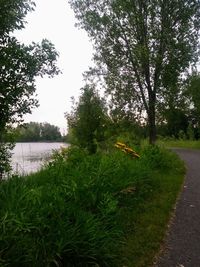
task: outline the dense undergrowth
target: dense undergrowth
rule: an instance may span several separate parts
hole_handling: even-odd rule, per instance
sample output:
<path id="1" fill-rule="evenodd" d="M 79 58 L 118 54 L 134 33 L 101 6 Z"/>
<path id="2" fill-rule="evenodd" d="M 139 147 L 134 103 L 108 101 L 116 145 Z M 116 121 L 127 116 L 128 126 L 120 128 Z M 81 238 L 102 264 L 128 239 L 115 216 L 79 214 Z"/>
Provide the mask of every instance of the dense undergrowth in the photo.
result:
<path id="1" fill-rule="evenodd" d="M 114 150 L 107 152 L 89 155 L 82 150 L 75 148 L 69 149 L 61 154 L 54 154 L 54 160 L 39 172 L 27 177 L 14 177 L 0 184 L 0 266 L 28 267 L 53 266 L 78 267 L 97 266 L 102 267 L 107 266 L 111 267 L 124 266 L 145 266 L 152 261 L 153 256 L 158 249 L 164 233 L 169 214 L 181 185 L 184 171 L 183 165 L 174 153 L 156 147 L 147 147 L 140 151 L 141 159 L 134 159 L 120 151 Z"/>

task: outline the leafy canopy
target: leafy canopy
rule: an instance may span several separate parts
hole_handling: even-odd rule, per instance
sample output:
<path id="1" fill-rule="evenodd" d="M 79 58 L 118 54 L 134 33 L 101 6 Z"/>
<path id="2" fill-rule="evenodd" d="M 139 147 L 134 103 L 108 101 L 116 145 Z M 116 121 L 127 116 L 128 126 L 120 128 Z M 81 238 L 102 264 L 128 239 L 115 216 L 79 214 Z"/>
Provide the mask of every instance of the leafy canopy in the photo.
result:
<path id="1" fill-rule="evenodd" d="M 40 76 L 47 75 L 51 77 L 54 75 L 59 73 L 56 63 L 58 55 L 52 43 L 45 39 L 39 44 L 33 43 L 27 46 L 18 42 L 16 38 L 13 35 L 13 31 L 22 29 L 25 25 L 25 16 L 28 12 L 33 10 L 35 5 L 32 1 L 20 0 L 1 0 L 0 5 L 0 22 L 1 26 L 0 33 L 0 128 L 4 129 L 7 124 L 15 122 L 22 119 L 23 114 L 30 113 L 32 108 L 38 105 L 38 102 L 35 98 L 34 94 L 36 89 L 35 84 L 35 77 Z"/>
<path id="2" fill-rule="evenodd" d="M 79 99 L 78 103 L 74 103 L 73 108 L 71 112 L 66 114 L 68 125 L 69 130 L 74 138 L 76 143 L 81 147 L 85 148 L 91 153 L 96 152 L 97 146 L 97 142 L 104 141 L 104 135 L 106 116 L 106 109 L 104 101 L 98 94 L 93 86 L 86 86 L 82 89 L 82 93 Z"/>
<path id="3" fill-rule="evenodd" d="M 97 75 L 104 75 L 107 92 L 111 94 L 114 104 L 122 103 L 125 105 L 129 104 L 134 107 L 136 113 L 147 114 L 149 127 L 150 142 L 154 142 L 156 133 L 155 129 L 156 109 L 157 102 L 165 103 L 165 98 L 169 91 L 178 83 L 186 69 L 192 64 L 195 64 L 198 59 L 199 53 L 198 45 L 199 41 L 200 15 L 200 2 L 196 0 L 171 0 L 167 1 L 163 0 L 86 0 L 69 0 L 79 22 L 78 25 L 87 31 L 94 45 L 96 52 L 94 58 L 97 64 L 96 69 L 91 70 L 91 73 Z"/>
<path id="4" fill-rule="evenodd" d="M 14 123 L 23 121 L 23 115 L 27 113 L 31 113 L 32 108 L 38 106 L 38 102 L 35 97 L 36 86 L 35 83 L 35 78 L 38 76 L 48 75 L 50 77 L 59 73 L 59 71 L 56 65 L 58 54 L 52 43 L 47 40 L 42 40 L 41 44 L 33 43 L 28 46 L 20 43 L 13 35 L 14 30 L 19 30 L 25 27 L 25 17 L 27 13 L 34 10 L 35 5 L 33 1 L 27 0 L 0 0 L 0 82 L 0 160 L 0 177 L 2 177 L 2 172 L 9 170 L 10 159 L 11 155 L 8 149 L 13 146 L 6 143 L 6 134 L 9 127 Z"/>
<path id="5" fill-rule="evenodd" d="M 28 142 L 47 141 L 60 141 L 61 139 L 61 134 L 59 128 L 56 126 L 46 122 L 45 123 L 31 122 L 29 123 L 24 123 L 24 124 L 17 127 L 15 131 L 17 135 L 17 141 L 20 142 Z"/>

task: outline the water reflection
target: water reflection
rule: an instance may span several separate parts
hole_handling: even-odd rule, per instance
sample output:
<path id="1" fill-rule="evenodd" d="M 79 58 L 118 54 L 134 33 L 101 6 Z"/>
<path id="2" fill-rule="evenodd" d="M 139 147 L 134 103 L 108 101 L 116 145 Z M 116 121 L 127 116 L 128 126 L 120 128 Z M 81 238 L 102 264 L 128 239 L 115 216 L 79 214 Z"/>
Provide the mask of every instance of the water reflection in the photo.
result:
<path id="1" fill-rule="evenodd" d="M 68 145 L 69 144 L 61 143 L 17 143 L 14 149 L 13 150 L 12 162 L 13 172 L 16 173 L 23 174 L 27 174 L 39 170 L 44 162 L 48 160 L 52 154 L 53 150 L 56 150 L 61 148 L 62 147 L 67 147 Z"/>

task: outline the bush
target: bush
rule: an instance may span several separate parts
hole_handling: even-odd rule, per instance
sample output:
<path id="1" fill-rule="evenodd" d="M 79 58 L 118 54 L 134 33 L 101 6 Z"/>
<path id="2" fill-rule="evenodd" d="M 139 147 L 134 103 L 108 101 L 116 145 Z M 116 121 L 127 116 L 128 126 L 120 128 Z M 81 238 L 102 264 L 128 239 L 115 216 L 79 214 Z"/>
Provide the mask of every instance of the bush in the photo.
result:
<path id="1" fill-rule="evenodd" d="M 156 170 L 161 170 L 170 172 L 173 168 L 173 171 L 177 170 L 178 172 L 180 167 L 181 169 L 183 166 L 184 165 L 180 164 L 180 161 L 175 154 L 171 151 L 161 147 L 157 146 L 153 145 L 155 146 L 146 146 L 141 152 L 142 157 L 142 161 L 150 168 Z"/>

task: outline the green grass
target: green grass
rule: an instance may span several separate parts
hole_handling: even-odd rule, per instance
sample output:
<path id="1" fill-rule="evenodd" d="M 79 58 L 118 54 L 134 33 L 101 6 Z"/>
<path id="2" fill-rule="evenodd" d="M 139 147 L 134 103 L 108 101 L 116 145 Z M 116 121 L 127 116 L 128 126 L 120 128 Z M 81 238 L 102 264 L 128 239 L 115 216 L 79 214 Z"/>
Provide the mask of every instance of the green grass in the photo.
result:
<path id="1" fill-rule="evenodd" d="M 187 148 L 196 149 L 200 149 L 200 140 L 196 141 L 186 140 L 164 140 L 156 142 L 160 145 L 167 147 L 174 147 Z"/>
<path id="2" fill-rule="evenodd" d="M 166 174 L 168 175 L 161 174 L 157 174 L 155 178 L 159 184 L 158 189 L 152 190 L 152 196 L 142 203 L 140 203 L 135 211 L 125 215 L 125 218 L 128 217 L 128 221 L 134 221 L 134 225 L 132 225 L 132 229 L 127 234 L 127 241 L 124 247 L 123 252 L 123 257 L 126 267 L 143 267 L 152 266 L 153 260 L 155 256 L 159 251 L 161 245 L 163 241 L 167 227 L 167 223 L 169 222 L 172 208 L 176 200 L 177 193 L 179 192 L 183 179 L 183 175 Z"/>
<path id="3" fill-rule="evenodd" d="M 40 267 L 54 266 L 77 267 L 97 266 L 104 267 L 119 267 L 124 266 L 146 267 L 151 265 L 153 258 L 158 251 L 164 235 L 171 212 L 182 183 L 184 174 L 183 164 L 176 155 L 162 148 L 154 147 L 145 147 L 141 152 L 141 160 L 134 159 L 120 151 L 113 151 L 89 155 L 78 149 L 70 149 L 64 154 L 56 154 L 53 162 L 48 165 L 44 170 L 30 176 L 22 178 L 15 177 L 0 184 L 0 266 L 11 266 L 16 267 L 31 266 Z"/>

